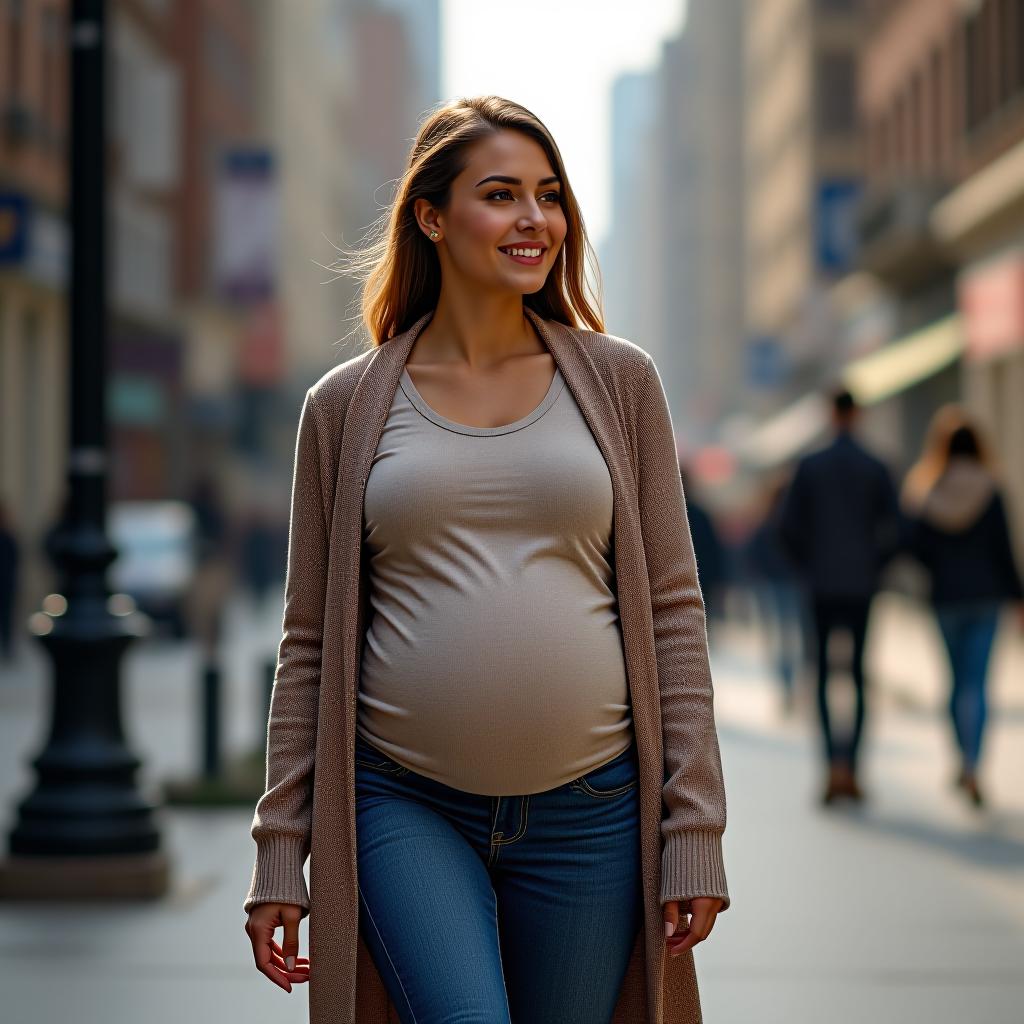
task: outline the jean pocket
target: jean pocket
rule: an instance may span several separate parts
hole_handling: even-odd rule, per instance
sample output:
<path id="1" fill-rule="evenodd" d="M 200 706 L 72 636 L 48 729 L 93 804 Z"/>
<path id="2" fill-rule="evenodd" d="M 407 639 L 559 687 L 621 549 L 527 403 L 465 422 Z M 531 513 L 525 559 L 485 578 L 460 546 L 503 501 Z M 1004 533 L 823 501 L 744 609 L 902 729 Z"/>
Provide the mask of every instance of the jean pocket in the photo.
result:
<path id="1" fill-rule="evenodd" d="M 378 772 L 395 776 L 403 776 L 409 773 L 409 769 L 395 761 L 387 755 L 357 735 L 356 740 L 354 758 L 356 765 Z"/>
<path id="2" fill-rule="evenodd" d="M 638 782 L 637 767 L 635 761 L 635 747 L 632 743 L 627 749 L 608 762 L 577 778 L 570 783 L 571 788 L 596 799 L 608 799 L 622 795 L 636 788 Z"/>

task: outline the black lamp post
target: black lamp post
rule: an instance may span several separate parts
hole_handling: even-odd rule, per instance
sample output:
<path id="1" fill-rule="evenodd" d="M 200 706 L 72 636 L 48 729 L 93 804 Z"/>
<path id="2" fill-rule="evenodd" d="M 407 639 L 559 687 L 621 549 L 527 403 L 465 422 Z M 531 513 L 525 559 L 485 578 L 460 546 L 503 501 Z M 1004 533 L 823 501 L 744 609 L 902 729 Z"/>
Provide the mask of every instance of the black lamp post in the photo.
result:
<path id="1" fill-rule="evenodd" d="M 61 579 L 61 593 L 49 595 L 30 626 L 54 662 L 50 732 L 44 748 L 34 759 L 36 786 L 17 806 L 17 820 L 9 836 L 9 855 L 0 865 L 0 895 L 9 898 L 49 898 L 154 896 L 166 891 L 168 869 L 154 815 L 155 806 L 137 790 L 135 778 L 141 762 L 126 746 L 121 720 L 119 672 L 121 659 L 130 642 L 145 631 L 146 620 L 109 591 L 105 573 L 117 554 L 105 532 L 108 453 L 105 396 L 107 358 L 105 244 L 105 0 L 74 0 L 70 7 L 71 91 L 70 444 L 66 516 L 49 549 Z"/>

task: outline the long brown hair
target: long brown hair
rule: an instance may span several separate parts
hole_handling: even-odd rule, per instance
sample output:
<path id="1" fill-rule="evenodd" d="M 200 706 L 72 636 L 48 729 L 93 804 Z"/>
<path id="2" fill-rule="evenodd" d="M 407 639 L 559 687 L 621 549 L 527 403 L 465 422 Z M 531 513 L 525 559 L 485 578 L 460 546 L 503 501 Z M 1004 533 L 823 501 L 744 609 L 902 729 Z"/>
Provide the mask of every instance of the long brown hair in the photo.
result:
<path id="1" fill-rule="evenodd" d="M 902 502 L 905 509 L 912 513 L 920 509 L 936 484 L 947 470 L 954 448 L 962 446 L 954 444 L 954 439 L 965 439 L 966 434 L 972 443 L 968 446 L 976 453 L 977 459 L 994 477 L 997 473 L 996 460 L 990 444 L 979 425 L 963 406 L 951 402 L 939 408 L 930 422 L 921 456 L 907 474 L 902 493 Z"/>
<path id="2" fill-rule="evenodd" d="M 361 318 L 375 347 L 408 328 L 425 313 L 437 307 L 441 285 L 440 262 L 434 246 L 420 230 L 414 212 L 414 200 L 421 197 L 442 210 L 449 203 L 451 182 L 466 166 L 465 152 L 474 142 L 502 130 L 516 130 L 536 141 L 544 150 L 553 170 L 562 180 L 560 204 L 567 220 L 567 234 L 542 289 L 524 297 L 524 304 L 546 319 L 553 319 L 575 327 L 580 321 L 593 330 L 605 332 L 600 298 L 594 295 L 586 280 L 585 263 L 590 262 L 601 281 L 596 256 L 588 238 L 579 207 L 569 183 L 559 149 L 547 128 L 533 113 L 513 101 L 493 95 L 454 99 L 433 110 L 421 124 L 390 206 L 368 230 L 369 243 L 360 251 L 338 258 L 330 269 L 364 279 L 360 302 Z"/>

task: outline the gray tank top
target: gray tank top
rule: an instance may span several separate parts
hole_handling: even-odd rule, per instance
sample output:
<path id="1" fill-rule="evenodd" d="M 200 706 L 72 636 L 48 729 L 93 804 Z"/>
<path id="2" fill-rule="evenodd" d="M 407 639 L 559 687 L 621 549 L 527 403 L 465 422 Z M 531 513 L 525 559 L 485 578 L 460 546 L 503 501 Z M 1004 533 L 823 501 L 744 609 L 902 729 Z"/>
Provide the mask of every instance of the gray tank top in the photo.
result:
<path id="1" fill-rule="evenodd" d="M 613 759 L 632 743 L 633 730 L 611 554 L 612 486 L 606 463 L 559 370 L 539 406 L 511 424 L 488 428 L 458 424 L 432 410 L 404 369 L 365 486 L 363 540 L 369 557 L 371 610 L 361 662 L 356 729 L 362 738 L 411 770 L 463 791 L 493 795 L 529 794 L 555 788 Z"/>

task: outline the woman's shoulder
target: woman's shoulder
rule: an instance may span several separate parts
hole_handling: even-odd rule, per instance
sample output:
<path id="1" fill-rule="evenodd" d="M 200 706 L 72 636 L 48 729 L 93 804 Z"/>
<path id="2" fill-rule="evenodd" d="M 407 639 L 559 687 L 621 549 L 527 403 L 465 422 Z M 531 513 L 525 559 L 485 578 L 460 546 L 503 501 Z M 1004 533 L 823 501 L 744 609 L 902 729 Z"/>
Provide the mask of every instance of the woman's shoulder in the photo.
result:
<path id="1" fill-rule="evenodd" d="M 646 373 L 649 365 L 653 363 L 653 357 L 635 341 L 607 332 L 599 332 L 591 329 L 574 327 L 570 329 L 585 348 L 589 356 L 603 368 L 614 374 L 626 375 Z"/>
<path id="2" fill-rule="evenodd" d="M 356 386 L 377 349 L 368 349 L 331 368 L 309 387 L 308 391 L 310 404 L 316 414 L 330 421 L 332 426 L 337 426 L 343 421 L 348 404 Z"/>

